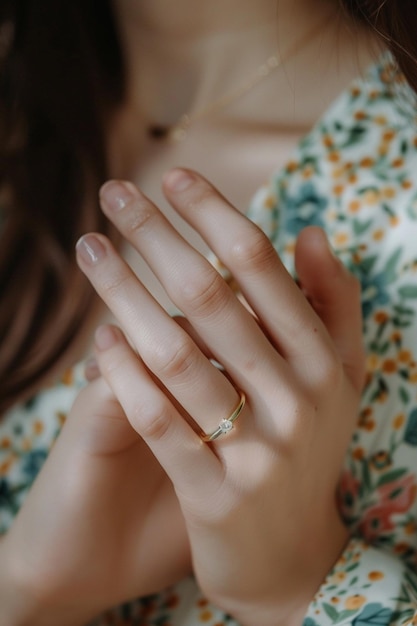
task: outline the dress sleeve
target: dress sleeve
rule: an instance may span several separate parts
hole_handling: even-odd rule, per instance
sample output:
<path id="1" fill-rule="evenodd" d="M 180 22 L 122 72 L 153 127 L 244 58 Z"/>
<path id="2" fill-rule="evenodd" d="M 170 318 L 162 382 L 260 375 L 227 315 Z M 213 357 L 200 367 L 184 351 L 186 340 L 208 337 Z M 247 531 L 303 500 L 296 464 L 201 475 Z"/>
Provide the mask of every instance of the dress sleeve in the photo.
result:
<path id="1" fill-rule="evenodd" d="M 339 560 L 318 591 L 308 610 L 303 626 L 320 626 L 343 625 L 363 626 L 367 625 L 390 626 L 417 624 L 417 578 L 411 569 L 397 557 L 380 549 L 372 547 L 362 539 L 354 537 L 350 541 Z"/>
<path id="2" fill-rule="evenodd" d="M 300 230 L 309 223 L 324 227 L 336 253 L 361 282 L 364 328 L 363 335 L 367 358 L 367 376 L 356 427 L 344 464 L 338 492 L 340 512 L 351 533 L 351 539 L 337 563 L 321 585 L 308 609 L 303 626 L 327 626 L 335 624 L 359 626 L 405 626 L 417 624 L 417 283 L 417 190 L 412 182 L 411 165 L 404 160 L 404 168 L 400 175 L 387 167 L 381 182 L 379 170 L 367 171 L 357 168 L 355 185 L 348 186 L 343 197 L 335 197 L 327 187 L 330 176 L 311 176 L 305 183 L 302 176 L 279 176 L 258 194 L 248 214 L 271 239 L 290 273 L 294 273 L 293 258 L 294 242 Z M 310 157 L 308 166 L 319 170 L 323 163 Z M 343 157 L 342 150 L 337 164 L 340 170 Z"/>

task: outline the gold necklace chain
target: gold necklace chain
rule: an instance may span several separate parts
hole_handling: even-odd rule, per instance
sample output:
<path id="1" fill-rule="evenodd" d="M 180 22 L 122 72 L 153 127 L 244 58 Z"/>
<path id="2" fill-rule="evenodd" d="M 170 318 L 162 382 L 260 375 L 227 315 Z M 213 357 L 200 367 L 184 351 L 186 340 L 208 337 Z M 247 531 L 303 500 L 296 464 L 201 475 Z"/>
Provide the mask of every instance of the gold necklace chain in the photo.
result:
<path id="1" fill-rule="evenodd" d="M 295 42 L 283 56 L 272 55 L 263 63 L 258 67 L 254 74 L 251 74 L 241 85 L 192 113 L 186 113 L 181 116 L 176 124 L 169 126 L 164 126 L 155 124 L 150 126 L 148 130 L 148 135 L 154 139 L 167 139 L 174 142 L 179 142 L 185 139 L 192 124 L 225 108 L 248 93 L 271 74 L 292 58 L 300 51 L 320 32 L 329 19 L 328 15 L 326 19 L 317 24 L 306 32 L 304 36 Z"/>

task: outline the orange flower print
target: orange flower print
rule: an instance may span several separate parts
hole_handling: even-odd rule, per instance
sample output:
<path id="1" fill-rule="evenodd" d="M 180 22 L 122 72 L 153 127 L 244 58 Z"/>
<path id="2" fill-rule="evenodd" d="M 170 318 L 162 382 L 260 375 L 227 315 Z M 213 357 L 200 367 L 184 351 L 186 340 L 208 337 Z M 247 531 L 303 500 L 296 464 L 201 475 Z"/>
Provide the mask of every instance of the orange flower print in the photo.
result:
<path id="1" fill-rule="evenodd" d="M 405 423 L 406 419 L 404 414 L 401 413 L 396 416 L 393 421 L 392 426 L 394 430 L 398 430 L 402 428 Z"/>
<path id="2" fill-rule="evenodd" d="M 378 324 L 383 324 L 387 322 L 389 318 L 387 313 L 384 311 L 377 311 L 374 316 L 375 322 Z"/>
<path id="3" fill-rule="evenodd" d="M 368 168 L 373 166 L 375 162 L 373 158 L 369 157 L 366 157 L 362 159 L 360 163 L 360 166 L 364 168 Z"/>
<path id="4" fill-rule="evenodd" d="M 355 113 L 354 118 L 359 121 L 367 118 L 367 114 L 364 111 L 360 110 Z"/>
<path id="5" fill-rule="evenodd" d="M 358 447 L 354 449 L 352 453 L 352 457 L 356 460 L 360 460 L 359 461 L 363 460 L 365 456 L 365 452 L 363 448 L 359 447 Z"/>
<path id="6" fill-rule="evenodd" d="M 394 168 L 398 168 L 403 166 L 404 164 L 404 160 L 401 158 L 397 158 L 393 160 L 391 164 Z"/>
<path id="7" fill-rule="evenodd" d="M 396 544 L 395 543 L 394 549 L 395 553 L 401 555 L 405 555 L 410 549 L 410 545 L 405 542 L 400 542 Z"/>
<path id="8" fill-rule="evenodd" d="M 408 535 L 414 535 L 417 531 L 417 527 L 416 522 L 412 521 L 408 523 L 407 523 L 405 527 L 404 528 L 404 532 Z"/>
<path id="9" fill-rule="evenodd" d="M 412 355 L 411 351 L 404 349 L 403 349 L 399 351 L 398 356 L 398 360 L 402 363 L 407 363 L 411 361 L 412 361 Z"/>
<path id="10" fill-rule="evenodd" d="M 379 471 L 386 470 L 392 463 L 392 459 L 387 451 L 381 451 L 371 456 L 371 465 L 373 469 Z"/>
<path id="11" fill-rule="evenodd" d="M 349 203 L 348 208 L 349 212 L 352 213 L 357 213 L 360 209 L 361 205 L 359 201 L 357 200 L 353 200 Z"/>
<path id="12" fill-rule="evenodd" d="M 382 370 L 387 374 L 392 374 L 397 371 L 397 364 L 394 359 L 385 359 L 385 360 L 382 365 Z"/>
<path id="13" fill-rule="evenodd" d="M 366 601 L 366 597 L 362 595 L 358 594 L 351 596 L 349 596 L 345 601 L 345 608 L 348 610 L 355 610 L 359 609 L 364 605 Z"/>
<path id="14" fill-rule="evenodd" d="M 359 427 L 367 429 L 365 426 L 371 422 L 373 423 L 374 422 L 373 417 L 373 411 L 372 407 L 365 407 L 361 412 L 359 418 Z"/>
<path id="15" fill-rule="evenodd" d="M 399 344 L 401 342 L 402 338 L 402 333 L 398 331 L 394 331 L 391 335 L 391 340 L 395 343 Z"/>

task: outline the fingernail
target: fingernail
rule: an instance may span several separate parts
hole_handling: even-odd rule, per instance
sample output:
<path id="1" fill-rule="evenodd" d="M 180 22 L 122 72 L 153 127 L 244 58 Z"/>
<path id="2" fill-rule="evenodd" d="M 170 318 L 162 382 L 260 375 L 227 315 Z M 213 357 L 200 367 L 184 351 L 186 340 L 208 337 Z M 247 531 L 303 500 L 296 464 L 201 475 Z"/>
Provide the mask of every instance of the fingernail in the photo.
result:
<path id="1" fill-rule="evenodd" d="M 335 252 L 330 243 L 329 239 L 327 235 L 323 229 L 319 227 L 311 228 L 309 236 L 313 239 L 311 240 L 322 249 L 326 249 L 336 258 Z"/>
<path id="2" fill-rule="evenodd" d="M 90 357 L 86 362 L 84 368 L 84 376 L 88 379 L 86 380 L 91 380 L 96 378 L 100 376 L 100 372 L 99 367 L 97 361 L 94 357 Z"/>
<path id="3" fill-rule="evenodd" d="M 100 261 L 106 254 L 106 250 L 104 246 L 97 236 L 92 234 L 88 234 L 80 238 L 76 245 L 76 249 L 78 254 L 85 263 L 89 265 L 93 265 Z"/>
<path id="4" fill-rule="evenodd" d="M 135 186 L 131 183 L 123 181 L 109 181 L 103 185 L 100 190 L 100 199 L 105 206 L 111 210 L 117 212 L 122 210 L 130 202 L 137 192 Z"/>
<path id="5" fill-rule="evenodd" d="M 187 171 L 180 169 L 175 169 L 170 171 L 166 174 L 164 178 L 164 182 L 168 188 L 174 191 L 183 191 L 190 187 L 193 182 L 195 182 L 195 177 Z"/>
<path id="6" fill-rule="evenodd" d="M 95 344 L 98 350 L 102 351 L 110 349 L 117 342 L 118 338 L 116 331 L 112 326 L 105 325 L 98 327 L 95 333 Z"/>

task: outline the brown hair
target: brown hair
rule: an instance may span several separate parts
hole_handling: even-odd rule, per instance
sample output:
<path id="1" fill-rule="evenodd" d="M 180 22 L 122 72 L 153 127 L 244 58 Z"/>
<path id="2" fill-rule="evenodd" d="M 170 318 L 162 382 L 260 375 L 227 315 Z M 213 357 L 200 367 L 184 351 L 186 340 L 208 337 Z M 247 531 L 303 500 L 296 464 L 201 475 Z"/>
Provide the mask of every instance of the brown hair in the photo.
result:
<path id="1" fill-rule="evenodd" d="M 415 0 L 340 0 L 341 4 L 349 14 L 369 25 L 379 36 L 383 43 L 393 54 L 397 61 L 399 68 L 413 89 L 417 92 L 417 14 Z"/>
<path id="2" fill-rule="evenodd" d="M 0 14 L 0 209 L 0 411 L 46 373 L 66 350 L 80 330 L 93 302 L 92 290 L 75 265 L 74 244 L 84 231 L 96 229 L 106 232 L 108 227 L 96 205 L 97 189 L 107 176 L 103 129 L 107 113 L 123 98 L 123 65 L 113 19 L 108 1 L 76 0 L 61 2 L 54 0 L 2 0 Z"/>
<path id="3" fill-rule="evenodd" d="M 72 0 L 66 3 L 55 0 L 2 0 L 0 7 L 0 190 L 0 412 L 47 373 L 72 343 L 92 306 L 92 291 L 77 269 L 74 258 L 74 243 L 83 232 L 97 229 L 104 232 L 108 229 L 95 200 L 98 188 L 107 175 L 104 140 L 105 123 L 108 115 L 123 99 L 124 81 L 123 60 L 109 0 Z M 417 92 L 417 18 L 413 0 L 338 0 L 348 13 L 364 21 L 377 31 L 397 58 L 400 68 Z"/>

